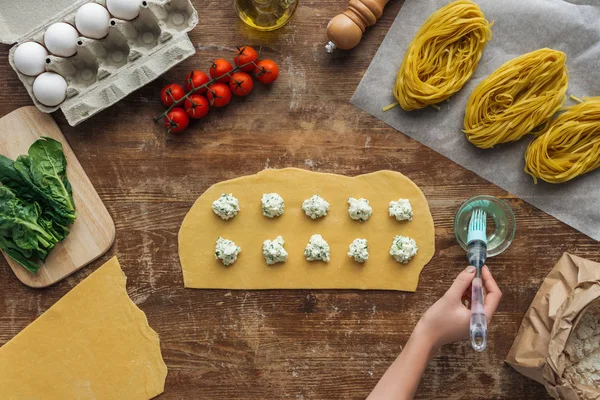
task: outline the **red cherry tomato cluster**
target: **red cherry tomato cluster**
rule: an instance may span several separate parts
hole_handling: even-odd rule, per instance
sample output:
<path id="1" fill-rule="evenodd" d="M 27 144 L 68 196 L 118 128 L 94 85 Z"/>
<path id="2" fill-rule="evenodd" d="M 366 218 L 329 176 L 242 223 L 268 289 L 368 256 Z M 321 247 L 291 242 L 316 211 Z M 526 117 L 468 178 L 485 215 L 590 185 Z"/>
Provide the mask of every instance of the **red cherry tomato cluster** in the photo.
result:
<path id="1" fill-rule="evenodd" d="M 271 84 L 277 79 L 279 72 L 278 64 L 271 60 L 259 60 L 259 55 L 251 46 L 238 47 L 234 60 L 235 68 L 227 60 L 220 58 L 215 60 L 209 70 L 209 75 L 201 71 L 195 70 L 187 74 L 185 82 L 185 88 L 177 84 L 169 84 L 162 89 L 160 97 L 161 102 L 169 109 L 156 119 L 163 117 L 164 123 L 169 133 L 178 133 L 184 131 L 189 124 L 190 119 L 200 119 L 207 115 L 211 107 L 224 107 L 231 101 L 232 95 L 241 96 L 247 96 L 252 90 L 254 85 L 253 78 L 264 84 Z"/>

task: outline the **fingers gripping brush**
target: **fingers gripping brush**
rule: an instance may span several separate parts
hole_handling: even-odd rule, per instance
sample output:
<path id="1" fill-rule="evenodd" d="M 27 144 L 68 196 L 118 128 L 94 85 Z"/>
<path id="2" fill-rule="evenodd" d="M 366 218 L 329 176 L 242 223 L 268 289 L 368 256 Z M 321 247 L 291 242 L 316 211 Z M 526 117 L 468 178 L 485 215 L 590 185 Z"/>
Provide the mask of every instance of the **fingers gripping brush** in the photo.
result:
<path id="1" fill-rule="evenodd" d="M 487 342 L 487 325 L 484 307 L 484 301 L 482 277 L 482 268 L 485 263 L 487 255 L 486 212 L 476 209 L 471 216 L 468 230 L 467 245 L 467 257 L 470 264 L 476 267 L 476 275 L 472 283 L 470 330 L 471 345 L 474 350 L 480 352 L 485 350 Z"/>

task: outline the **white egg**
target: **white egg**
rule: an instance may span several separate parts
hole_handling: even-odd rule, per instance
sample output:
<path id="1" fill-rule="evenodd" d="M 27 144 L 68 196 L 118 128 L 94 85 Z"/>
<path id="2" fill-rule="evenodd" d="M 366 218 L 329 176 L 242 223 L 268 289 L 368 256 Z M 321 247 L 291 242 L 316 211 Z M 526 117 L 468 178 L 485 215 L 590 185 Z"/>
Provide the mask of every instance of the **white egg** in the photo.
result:
<path id="1" fill-rule="evenodd" d="M 51 72 L 45 72 L 37 77 L 34 81 L 33 86 L 33 93 L 36 99 L 43 104 L 52 107 L 58 105 L 64 101 L 66 97 L 67 83 L 61 75 Z"/>
<path id="2" fill-rule="evenodd" d="M 67 23 L 59 22 L 60 23 L 55 23 L 48 27 L 44 35 L 44 42 L 49 52 L 54 55 L 65 57 L 70 57 L 76 53 L 76 46 L 79 34 L 75 28 Z"/>
<path id="3" fill-rule="evenodd" d="M 127 20 L 131 20 L 135 18 L 139 15 L 140 9 L 140 4 L 141 0 L 107 0 L 106 3 L 109 11 L 115 18 Z"/>
<path id="4" fill-rule="evenodd" d="M 87 3 L 78 9 L 75 18 L 75 24 L 78 31 L 84 36 L 95 39 L 100 39 L 104 37 L 108 34 L 108 31 L 110 16 L 106 8 L 96 3 Z"/>
<path id="5" fill-rule="evenodd" d="M 14 64 L 18 71 L 25 75 L 32 76 L 36 76 L 44 72 L 45 70 L 46 59 L 48 55 L 47 51 L 41 44 L 34 42 L 25 42 L 17 47 L 14 53 L 13 60 Z"/>

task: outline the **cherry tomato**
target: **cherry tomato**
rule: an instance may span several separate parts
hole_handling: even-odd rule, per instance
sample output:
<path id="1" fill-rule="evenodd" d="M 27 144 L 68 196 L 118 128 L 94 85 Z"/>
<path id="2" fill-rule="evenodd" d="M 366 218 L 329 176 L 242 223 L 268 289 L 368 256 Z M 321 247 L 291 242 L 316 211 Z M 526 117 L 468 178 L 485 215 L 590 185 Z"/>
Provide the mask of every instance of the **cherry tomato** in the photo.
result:
<path id="1" fill-rule="evenodd" d="M 233 68 L 229 62 L 224 59 L 216 59 L 213 63 L 209 70 L 211 78 L 215 79 L 220 76 L 223 76 L 217 80 L 217 82 L 224 83 L 228 83 L 230 78 L 229 73 Z"/>
<path id="2" fill-rule="evenodd" d="M 229 82 L 229 86 L 234 95 L 240 96 L 244 96 L 248 95 L 251 91 L 253 87 L 253 81 L 250 75 L 244 72 L 235 72 L 231 77 Z"/>
<path id="3" fill-rule="evenodd" d="M 250 63 L 258 59 L 258 54 L 252 47 L 246 46 L 236 48 L 238 49 L 234 58 L 234 62 L 236 66 L 244 65 L 245 64 Z M 250 72 L 254 70 L 255 66 L 254 64 L 249 64 L 241 68 L 242 71 Z"/>
<path id="4" fill-rule="evenodd" d="M 189 118 L 186 112 L 181 108 L 176 107 L 171 110 L 164 118 L 164 123 L 169 133 L 177 133 L 181 132 L 186 129 L 189 123 Z"/>
<path id="5" fill-rule="evenodd" d="M 185 100 L 184 107 L 187 114 L 190 118 L 197 119 L 203 118 L 208 113 L 209 109 L 209 105 L 208 101 L 204 96 L 197 94 L 192 94 Z"/>
<path id="6" fill-rule="evenodd" d="M 260 60 L 257 65 L 254 71 L 256 77 L 261 83 L 266 84 L 271 84 L 277 79 L 279 74 L 279 70 L 278 66 L 274 61 L 270 60 Z"/>
<path id="7" fill-rule="evenodd" d="M 160 97 L 162 102 L 165 106 L 170 107 L 171 105 L 185 96 L 185 91 L 180 85 L 176 84 L 171 84 L 166 86 L 162 89 Z"/>
<path id="8" fill-rule="evenodd" d="M 201 71 L 195 70 L 187 74 L 186 81 L 186 88 L 187 92 L 200 87 L 204 85 L 210 81 L 210 79 L 207 74 Z M 194 93 L 203 94 L 207 91 L 206 86 L 203 88 L 199 89 Z"/>
<path id="9" fill-rule="evenodd" d="M 222 83 L 214 83 L 208 87 L 207 97 L 209 102 L 210 106 L 217 107 L 224 107 L 230 102 L 232 95 L 231 91 L 227 85 Z"/>

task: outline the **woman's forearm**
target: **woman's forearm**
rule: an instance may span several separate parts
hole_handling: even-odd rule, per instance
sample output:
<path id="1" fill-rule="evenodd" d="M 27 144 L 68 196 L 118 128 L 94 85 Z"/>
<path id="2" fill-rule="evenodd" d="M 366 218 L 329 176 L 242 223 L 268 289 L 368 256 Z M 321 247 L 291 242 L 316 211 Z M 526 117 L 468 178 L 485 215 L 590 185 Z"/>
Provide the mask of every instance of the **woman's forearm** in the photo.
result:
<path id="1" fill-rule="evenodd" d="M 438 349 L 445 344 L 468 338 L 471 313 L 462 302 L 462 295 L 470 292 L 469 287 L 474 279 L 476 267 L 469 266 L 457 276 L 451 286 L 441 298 L 424 313 L 414 330 L 401 353 L 383 376 L 367 400 L 399 400 L 412 399 L 416 391 L 427 364 L 434 356 Z M 485 300 L 485 313 L 489 320 L 496 310 L 502 295 L 488 268 L 484 267 L 482 271 L 483 279 L 487 293 Z"/>
<path id="2" fill-rule="evenodd" d="M 431 338 L 427 337 L 427 332 L 418 324 L 400 354 L 394 362 L 388 369 L 369 396 L 367 400 L 399 400 L 412 399 L 418 387 L 421 378 L 429 361 L 433 358 L 438 349 L 438 347 Z"/>

